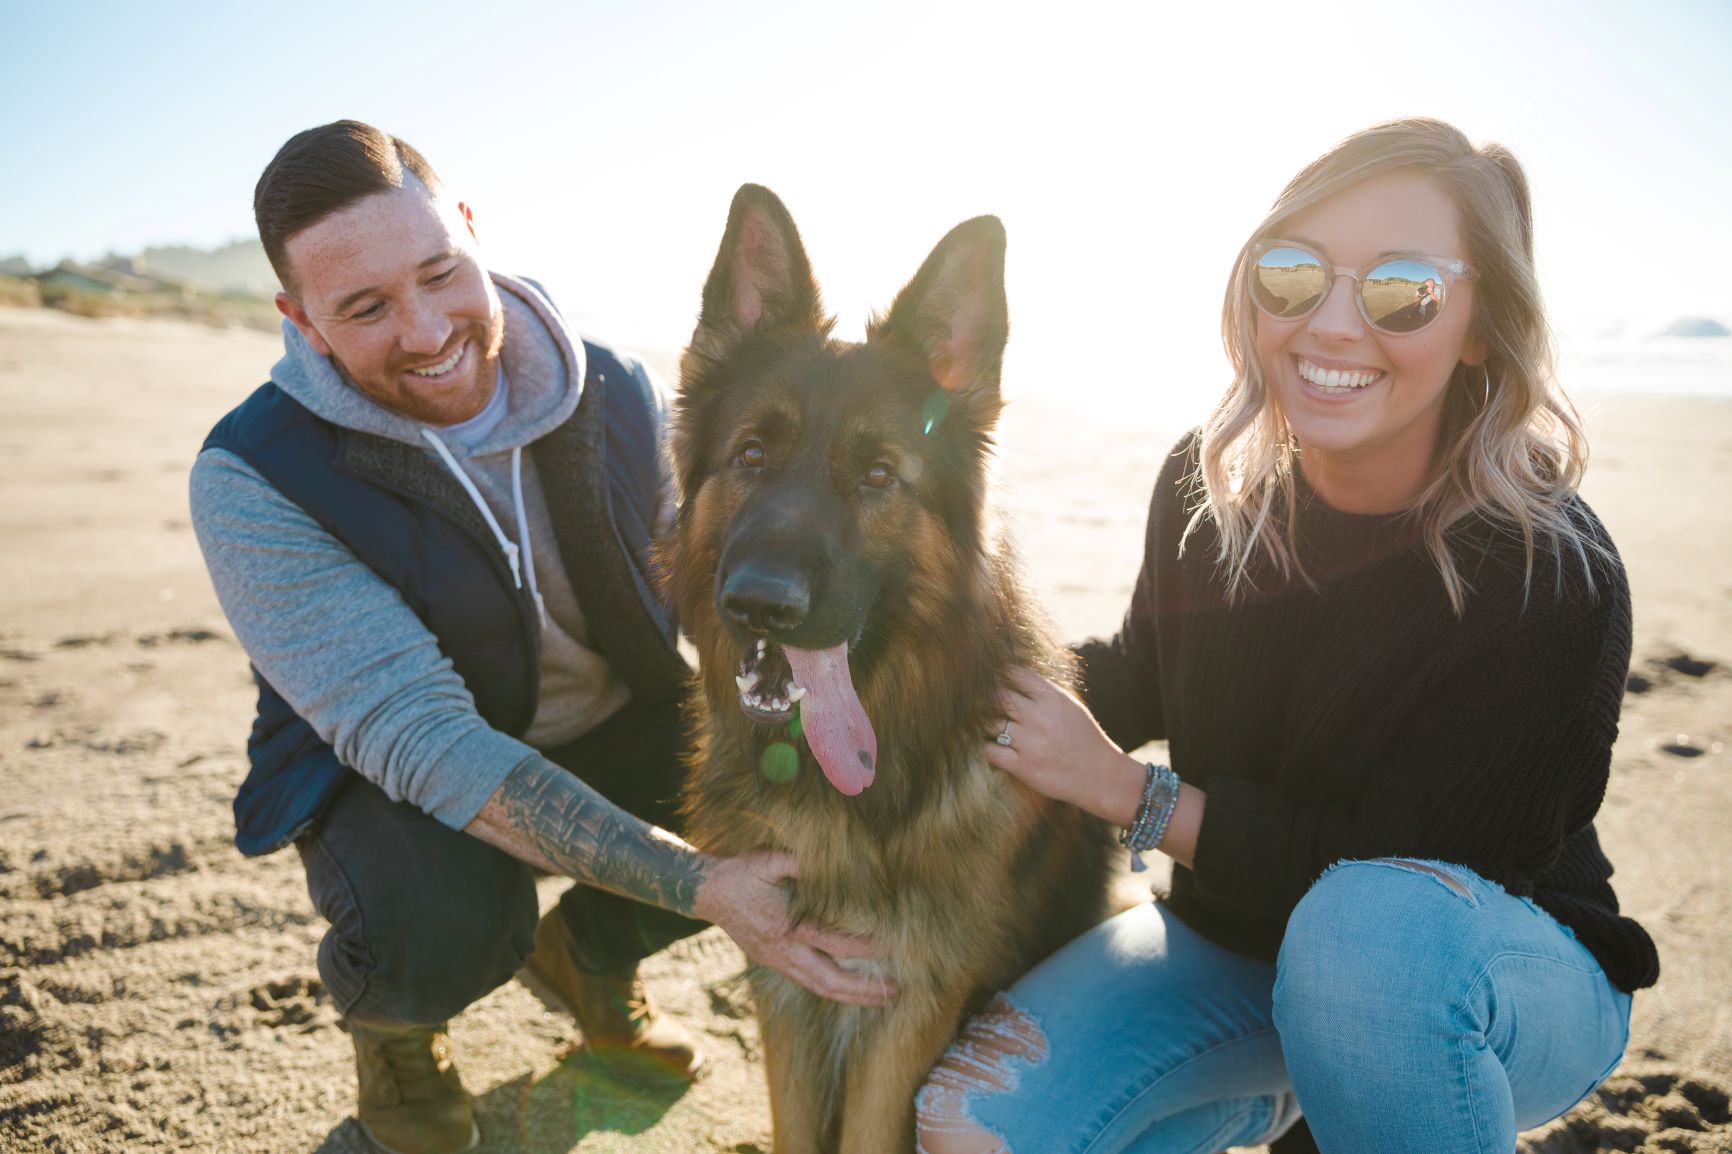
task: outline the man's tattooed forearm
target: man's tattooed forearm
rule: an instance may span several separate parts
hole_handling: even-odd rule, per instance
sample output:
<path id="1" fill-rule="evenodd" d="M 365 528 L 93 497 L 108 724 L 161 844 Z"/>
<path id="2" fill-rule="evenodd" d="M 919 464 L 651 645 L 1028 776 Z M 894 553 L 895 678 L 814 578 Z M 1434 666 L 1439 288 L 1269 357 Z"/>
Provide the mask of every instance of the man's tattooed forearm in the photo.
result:
<path id="1" fill-rule="evenodd" d="M 684 843 L 618 808 L 569 772 L 537 757 L 518 767 L 497 790 L 470 827 L 470 831 L 526 860 L 536 861 L 569 876 L 678 913 L 691 914 L 704 873 L 702 856 Z"/>

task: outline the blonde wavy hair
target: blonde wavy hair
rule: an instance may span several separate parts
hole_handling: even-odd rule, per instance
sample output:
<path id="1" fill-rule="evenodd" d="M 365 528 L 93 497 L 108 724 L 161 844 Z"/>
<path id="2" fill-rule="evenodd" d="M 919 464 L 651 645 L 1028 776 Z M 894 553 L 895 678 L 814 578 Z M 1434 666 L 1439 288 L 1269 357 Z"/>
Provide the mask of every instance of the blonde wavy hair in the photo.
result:
<path id="1" fill-rule="evenodd" d="M 1579 417 L 1554 379 L 1552 340 L 1534 270 L 1531 202 L 1527 180 L 1514 155 L 1496 143 L 1476 148 L 1459 130 L 1439 120 L 1412 118 L 1381 123 L 1347 138 L 1294 177 L 1250 239 L 1279 237 L 1282 225 L 1299 213 L 1368 178 L 1395 170 L 1418 170 L 1435 180 L 1457 205 L 1466 260 L 1476 269 L 1472 331 L 1489 350 L 1484 369 L 1458 364 L 1447 388 L 1437 451 L 1429 481 L 1407 510 L 1459 616 L 1471 591 L 1450 545 L 1452 530 L 1475 513 L 1521 539 L 1526 553 L 1526 583 L 1531 584 L 1536 546 L 1543 546 L 1561 560 L 1566 551 L 1580 560 L 1592 590 L 1588 553 L 1603 551 L 1571 501 L 1586 467 L 1587 443 Z M 1219 538 L 1218 563 L 1226 576 L 1229 599 L 1238 599 L 1251 584 L 1250 566 L 1261 551 L 1285 574 L 1305 576 L 1295 549 L 1295 441 L 1262 376 L 1256 345 L 1257 315 L 1248 291 L 1249 241 L 1235 262 L 1223 309 L 1223 338 L 1235 378 L 1202 429 L 1199 466 L 1192 479 L 1195 506 L 1185 538 L 1207 518 L 1215 522 Z"/>

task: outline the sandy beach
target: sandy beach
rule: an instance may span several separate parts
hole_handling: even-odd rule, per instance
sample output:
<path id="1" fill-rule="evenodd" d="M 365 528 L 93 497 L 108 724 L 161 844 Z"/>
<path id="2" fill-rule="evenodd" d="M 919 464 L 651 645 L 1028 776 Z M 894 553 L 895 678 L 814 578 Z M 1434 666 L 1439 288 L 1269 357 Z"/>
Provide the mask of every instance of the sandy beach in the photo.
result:
<path id="1" fill-rule="evenodd" d="M 163 1151 L 332 1152 L 368 1149 L 349 1117 L 355 1088 L 350 1045 L 317 978 L 313 952 L 322 932 L 293 852 L 249 861 L 233 850 L 230 800 L 241 777 L 254 693 L 245 662 L 207 583 L 186 510 L 186 472 L 210 424 L 266 377 L 281 345 L 273 336 L 163 322 L 81 319 L 46 310 L 0 311 L 0 784 L 0 1149 L 11 1152 Z M 1583 397 L 1595 454 L 1585 491 L 1622 550 L 1636 599 L 1636 649 L 1612 778 L 1599 823 L 1623 904 L 1658 940 L 1664 972 L 1659 987 L 1637 995 L 1630 1050 L 1616 1076 L 1569 1115 L 1522 1138 L 1526 1152 L 1732 1150 L 1732 966 L 1732 449 L 1732 400 Z M 712 1072 L 693 1088 L 649 1091 L 601 1078 L 573 1049 L 575 1032 L 514 983 L 494 992 L 453 1023 L 464 1080 L 479 1099 L 485 1151 L 769 1152 L 769 1128 L 756 1031 L 735 947 L 714 930 L 670 949 L 647 967 L 654 993 L 705 1037 Z M 1125 429 L 1033 400 L 1010 406 L 999 470 L 1007 509 L 1030 571 L 1067 638 L 1114 628 L 1136 569 L 1149 485 L 1180 427 Z M 546 880 L 541 899 L 551 904 L 562 882 Z"/>

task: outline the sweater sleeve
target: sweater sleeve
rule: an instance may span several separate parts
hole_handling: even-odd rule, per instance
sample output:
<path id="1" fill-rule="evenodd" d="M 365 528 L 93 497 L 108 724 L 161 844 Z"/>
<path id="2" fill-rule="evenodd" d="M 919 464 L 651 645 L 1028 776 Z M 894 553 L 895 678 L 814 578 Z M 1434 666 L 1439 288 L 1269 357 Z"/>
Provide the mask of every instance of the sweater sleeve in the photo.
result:
<path id="1" fill-rule="evenodd" d="M 1091 639 L 1078 646 L 1081 697 L 1108 737 L 1122 749 L 1131 750 L 1166 735 L 1160 694 L 1153 607 L 1154 583 L 1154 535 L 1151 529 L 1142 566 L 1133 590 L 1131 602 L 1119 631 L 1110 639 Z"/>
<path id="2" fill-rule="evenodd" d="M 1465 865 L 1519 894 L 1531 891 L 1533 878 L 1556 860 L 1567 839 L 1589 824 L 1604 795 L 1631 644 L 1629 593 L 1615 559 L 1597 576 L 1598 592 L 1554 595 L 1536 576 L 1532 603 L 1491 628 L 1400 726 L 1389 746 L 1352 795 L 1320 802 L 1293 801 L 1277 786 L 1219 773 L 1211 777 L 1194 863 L 1198 888 L 1221 903 L 1259 917 L 1284 918 L 1322 871 L 1338 860 L 1386 856 L 1430 858 Z"/>
<path id="3" fill-rule="evenodd" d="M 463 829 L 516 767 L 537 754 L 531 747 L 490 727 L 477 713 L 472 696 L 433 635 L 393 588 L 240 458 L 218 449 L 199 455 L 189 483 L 192 520 L 219 602 L 256 670 L 335 751 L 340 761 L 383 789 L 394 800 L 406 800 L 452 828 Z"/>
<path id="4" fill-rule="evenodd" d="M 1176 546 L 1161 542 L 1174 539 L 1174 518 L 1182 516 L 1181 487 L 1194 462 L 1195 433 L 1186 437 L 1169 456 L 1158 477 L 1152 495 L 1145 536 L 1145 550 L 1128 609 L 1118 632 L 1110 639 L 1091 639 L 1075 647 L 1080 665 L 1080 696 L 1109 738 L 1123 750 L 1133 750 L 1147 742 L 1167 737 L 1157 657 L 1156 632 L 1160 564 L 1165 550 Z"/>

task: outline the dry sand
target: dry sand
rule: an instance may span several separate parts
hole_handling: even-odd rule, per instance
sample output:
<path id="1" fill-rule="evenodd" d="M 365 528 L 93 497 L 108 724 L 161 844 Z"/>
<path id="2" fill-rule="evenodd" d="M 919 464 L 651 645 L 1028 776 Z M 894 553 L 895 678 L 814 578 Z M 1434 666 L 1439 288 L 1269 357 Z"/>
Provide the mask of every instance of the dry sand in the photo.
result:
<path id="1" fill-rule="evenodd" d="M 265 375 L 278 349 L 274 338 L 160 322 L 88 321 L 44 311 L 0 309 L 0 811 L 0 1148 L 9 1151 L 357 1151 L 350 1047 L 317 980 L 313 952 L 323 928 L 310 908 L 294 854 L 247 861 L 232 850 L 230 813 L 253 696 L 243 657 L 213 600 L 186 517 L 185 472 L 206 429 Z M 1731 1150 L 1732 1012 L 1726 960 L 1732 943 L 1732 671 L 1732 402 L 1618 398 L 1587 403 L 1597 453 L 1587 490 L 1624 552 L 1637 600 L 1635 671 L 1601 827 L 1624 903 L 1658 938 L 1665 969 L 1660 987 L 1638 995 L 1630 1054 L 1618 1075 L 1572 1114 L 1523 1139 L 1530 1152 Z M 454 1023 L 465 1080 L 479 1098 L 487 1151 L 767 1151 L 769 1135 L 756 1036 L 733 945 L 713 930 L 658 957 L 649 968 L 656 994 L 707 1036 L 713 1073 L 690 1091 L 651 1093 L 600 1079 L 570 1052 L 571 1031 L 513 983 L 486 998 Z M 1115 625 L 1136 567 L 1148 486 L 1177 429 L 1125 430 L 1029 401 L 1007 415 L 1001 475 L 1023 549 L 1066 637 Z"/>

